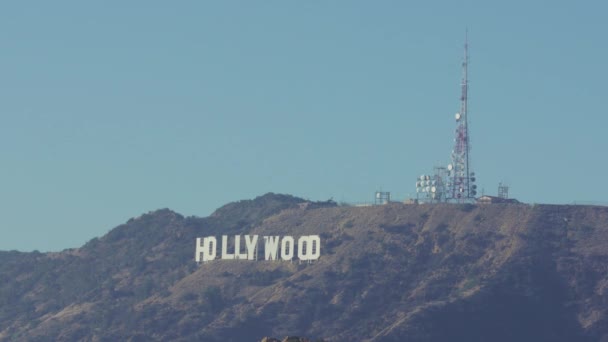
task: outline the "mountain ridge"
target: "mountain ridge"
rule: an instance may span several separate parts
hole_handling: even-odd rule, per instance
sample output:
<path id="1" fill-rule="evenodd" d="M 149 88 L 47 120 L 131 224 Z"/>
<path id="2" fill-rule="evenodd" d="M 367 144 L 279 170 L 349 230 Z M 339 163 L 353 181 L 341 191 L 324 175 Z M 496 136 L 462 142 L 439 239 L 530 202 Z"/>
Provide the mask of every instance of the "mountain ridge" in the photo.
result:
<path id="1" fill-rule="evenodd" d="M 132 219 L 78 248 L 51 253 L 0 252 L 0 340 L 155 340 L 258 341 L 264 336 L 313 336 L 331 341 L 407 341 L 481 340 L 508 341 L 596 341 L 608 338 L 607 294 L 608 290 L 608 207 L 510 204 L 472 205 L 443 204 L 429 205 L 392 204 L 368 207 L 347 207 L 328 202 L 311 202 L 288 195 L 267 194 L 254 199 L 227 204 L 206 218 L 186 217 L 165 208 Z M 195 238 L 237 234 L 282 235 L 296 236 L 318 234 L 321 238 L 321 259 L 312 263 L 302 262 L 217 260 L 199 265 L 194 262 Z"/>

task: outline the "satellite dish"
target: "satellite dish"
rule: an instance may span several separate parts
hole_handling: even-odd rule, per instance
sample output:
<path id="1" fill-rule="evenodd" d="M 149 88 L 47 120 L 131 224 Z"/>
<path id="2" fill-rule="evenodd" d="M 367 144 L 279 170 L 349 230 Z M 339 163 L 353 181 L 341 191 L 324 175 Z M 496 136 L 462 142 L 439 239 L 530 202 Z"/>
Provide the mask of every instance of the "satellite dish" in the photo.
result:
<path id="1" fill-rule="evenodd" d="M 471 193 L 474 197 L 477 193 L 476 192 L 476 191 L 473 190 Z"/>
<path id="2" fill-rule="evenodd" d="M 452 171 L 453 169 L 453 165 L 451 164 L 449 164 L 447 168 L 448 168 L 449 171 Z"/>
<path id="3" fill-rule="evenodd" d="M 379 192 L 377 193 L 376 194 L 376 198 L 379 198 L 377 199 L 381 198 L 381 194 Z"/>
<path id="4" fill-rule="evenodd" d="M 474 190 L 478 187 L 476 185 L 472 185 L 472 189 Z"/>
<path id="5" fill-rule="evenodd" d="M 430 188 L 428 185 L 426 188 L 426 192 L 430 192 Z"/>
<path id="6" fill-rule="evenodd" d="M 455 116 L 455 118 L 457 121 L 461 119 L 461 117 L 460 113 L 456 113 Z"/>
<path id="7" fill-rule="evenodd" d="M 434 185 L 431 189 L 431 192 L 434 193 L 436 192 L 436 188 Z"/>
<path id="8" fill-rule="evenodd" d="M 472 182 L 475 182 L 476 178 L 474 177 L 472 177 L 470 178 Z"/>
<path id="9" fill-rule="evenodd" d="M 471 177 L 474 177 L 475 175 L 474 171 L 473 173 L 472 171 L 470 174 Z"/>

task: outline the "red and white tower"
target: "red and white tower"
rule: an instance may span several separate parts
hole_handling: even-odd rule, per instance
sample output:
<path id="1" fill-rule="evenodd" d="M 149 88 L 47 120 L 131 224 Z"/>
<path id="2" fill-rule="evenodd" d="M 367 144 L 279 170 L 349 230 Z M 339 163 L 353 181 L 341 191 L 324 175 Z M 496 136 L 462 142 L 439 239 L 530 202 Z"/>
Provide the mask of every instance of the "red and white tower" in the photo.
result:
<path id="1" fill-rule="evenodd" d="M 455 143 L 451 158 L 451 163 L 447 166 L 446 200 L 452 202 L 465 203 L 474 202 L 476 193 L 475 174 L 471 171 L 470 158 L 470 137 L 468 124 L 468 38 L 467 36 L 464 48 L 463 75 L 461 85 L 461 105 L 460 112 L 455 114 L 455 118 L 457 123 L 456 132 Z"/>

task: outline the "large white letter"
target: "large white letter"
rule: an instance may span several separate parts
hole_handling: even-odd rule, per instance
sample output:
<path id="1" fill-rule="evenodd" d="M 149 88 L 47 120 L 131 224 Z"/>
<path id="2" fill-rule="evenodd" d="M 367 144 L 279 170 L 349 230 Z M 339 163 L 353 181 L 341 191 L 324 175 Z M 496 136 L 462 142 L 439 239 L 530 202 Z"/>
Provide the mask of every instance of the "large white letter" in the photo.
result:
<path id="1" fill-rule="evenodd" d="M 215 237 L 211 236 L 206 238 L 205 237 L 203 244 L 204 253 L 203 257 L 203 261 L 208 261 L 215 260 L 216 256 L 217 241 Z"/>
<path id="2" fill-rule="evenodd" d="M 308 235 L 307 248 L 307 260 L 315 260 L 319 259 L 320 255 L 321 244 L 320 237 L 319 235 L 310 235 L 309 237 Z"/>
<path id="3" fill-rule="evenodd" d="M 228 236 L 224 235 L 222 235 L 222 259 L 234 259 L 234 254 L 229 254 L 227 244 Z"/>
<path id="4" fill-rule="evenodd" d="M 196 240 L 196 251 L 195 258 L 196 262 L 201 262 L 201 253 L 203 262 L 214 260 L 216 257 L 216 249 L 217 243 L 216 238 L 211 236 L 212 237 L 198 238 Z M 200 243 L 202 239 L 202 244 Z"/>
<path id="5" fill-rule="evenodd" d="M 240 247 L 240 235 L 235 235 L 235 259 L 247 259 L 247 253 L 244 254 L 240 253 L 241 248 Z"/>
<path id="6" fill-rule="evenodd" d="M 281 247 L 281 257 L 284 261 L 288 261 L 293 259 L 294 251 L 294 241 L 293 237 L 289 236 L 285 236 L 282 240 Z"/>
<path id="7" fill-rule="evenodd" d="M 298 240 L 298 252 L 297 254 L 299 259 L 303 261 L 310 260 L 308 259 L 310 254 L 308 250 L 308 246 L 310 245 L 310 240 L 308 236 L 301 236 Z"/>
<path id="8" fill-rule="evenodd" d="M 249 235 L 245 235 L 245 239 L 247 252 L 247 259 L 250 260 L 254 260 L 254 253 L 256 252 L 257 246 L 258 235 L 253 235 L 251 238 Z"/>
<path id="9" fill-rule="evenodd" d="M 268 260 L 277 260 L 277 253 L 279 238 L 279 236 L 264 236 L 265 242 L 265 259 Z"/>
<path id="10" fill-rule="evenodd" d="M 320 256 L 320 237 L 317 235 L 311 235 L 309 236 L 302 236 L 298 241 L 298 258 L 301 260 L 317 260 Z"/>
<path id="11" fill-rule="evenodd" d="M 204 248 L 201 244 L 201 238 L 196 238 L 195 255 L 195 260 L 197 263 L 200 262 L 201 258 L 200 257 L 201 253 L 204 253 Z M 206 255 L 203 255 L 203 260 L 205 256 Z"/>

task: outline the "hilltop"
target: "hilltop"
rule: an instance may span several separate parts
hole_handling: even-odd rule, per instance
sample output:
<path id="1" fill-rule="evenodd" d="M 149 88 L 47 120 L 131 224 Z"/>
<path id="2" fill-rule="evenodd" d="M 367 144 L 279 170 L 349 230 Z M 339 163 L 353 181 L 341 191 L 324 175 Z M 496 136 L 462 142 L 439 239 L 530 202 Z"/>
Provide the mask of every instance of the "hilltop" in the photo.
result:
<path id="1" fill-rule="evenodd" d="M 90 340 L 260 341 L 264 336 L 307 336 L 330 341 L 608 341 L 608 207 L 510 204 L 474 205 L 408 205 L 396 203 L 370 207 L 348 207 L 329 202 L 309 202 L 293 196 L 268 194 L 252 200 L 230 203 L 206 218 L 183 216 L 168 209 L 157 210 L 132 219 L 79 248 L 52 253 L 0 252 L 0 340 Z M 194 261 L 195 238 L 236 234 L 283 235 L 321 235 L 321 258 L 313 263 L 274 261 L 217 260 L 199 265 Z"/>

